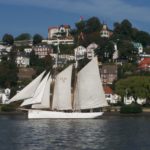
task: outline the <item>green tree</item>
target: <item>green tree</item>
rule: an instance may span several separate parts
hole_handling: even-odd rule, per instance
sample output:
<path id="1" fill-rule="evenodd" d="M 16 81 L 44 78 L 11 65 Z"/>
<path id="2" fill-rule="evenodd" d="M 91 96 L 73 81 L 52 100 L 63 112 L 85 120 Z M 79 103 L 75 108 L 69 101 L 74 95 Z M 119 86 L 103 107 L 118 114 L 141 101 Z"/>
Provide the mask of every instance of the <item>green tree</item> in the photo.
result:
<path id="1" fill-rule="evenodd" d="M 44 59 L 43 57 L 44 61 L 44 68 L 47 70 L 52 70 L 53 64 L 53 60 L 51 56 L 49 55 L 47 55 Z"/>
<path id="2" fill-rule="evenodd" d="M 38 61 L 39 61 L 38 55 L 35 55 L 35 51 L 32 50 L 31 54 L 30 52 L 30 66 L 34 66 L 38 65 Z"/>
<path id="3" fill-rule="evenodd" d="M 2 61 L 0 63 L 0 83 L 1 87 L 15 87 L 17 84 L 18 77 L 17 76 L 18 71 L 17 66 L 15 61 L 16 55 L 16 49 L 13 47 L 9 54 L 9 59 L 2 59 Z"/>
<path id="4" fill-rule="evenodd" d="M 27 40 L 31 40 L 31 35 L 28 33 L 23 33 L 21 34 L 15 38 L 16 41 Z"/>
<path id="5" fill-rule="evenodd" d="M 148 101 L 150 98 L 150 77 L 148 76 L 131 76 L 133 77 L 129 77 L 125 79 L 122 79 L 116 82 L 115 87 L 115 89 L 116 93 L 123 97 L 126 96 L 133 96 L 136 102 L 137 98 L 146 98 Z"/>
<path id="6" fill-rule="evenodd" d="M 83 32 L 85 29 L 86 23 L 87 22 L 83 20 L 81 21 L 80 21 L 76 23 L 75 24 L 75 25 L 77 29 L 78 33 Z"/>
<path id="7" fill-rule="evenodd" d="M 33 37 L 33 43 L 34 45 L 38 44 L 42 42 L 43 38 L 41 35 L 37 34 L 36 33 Z"/>
<path id="8" fill-rule="evenodd" d="M 88 19 L 86 23 L 86 32 L 89 33 L 97 31 L 99 32 L 101 30 L 102 26 L 102 25 L 97 17 L 92 17 Z"/>
<path id="9" fill-rule="evenodd" d="M 126 19 L 124 20 L 120 23 L 114 23 L 114 32 L 113 37 L 116 37 L 116 39 L 125 40 L 131 40 L 132 38 L 132 25 L 129 20 Z"/>
<path id="10" fill-rule="evenodd" d="M 13 45 L 14 41 L 14 37 L 10 34 L 5 34 L 2 39 L 3 43 L 7 45 Z"/>
<path id="11" fill-rule="evenodd" d="M 119 80 L 120 78 L 124 78 L 128 76 L 135 75 L 137 70 L 137 64 L 131 63 L 124 63 L 123 65 L 119 66 L 118 67 L 118 76 Z"/>
<path id="12" fill-rule="evenodd" d="M 126 61 L 132 62 L 136 62 L 137 60 L 137 52 L 134 47 L 132 43 L 129 41 L 124 41 L 126 40 L 122 41 L 119 41 L 118 43 L 119 57 L 121 59 L 128 60 Z"/>
<path id="13" fill-rule="evenodd" d="M 138 31 L 140 32 L 137 32 L 136 37 L 136 39 L 135 39 L 137 42 L 142 43 L 142 44 L 144 47 L 150 44 L 150 35 L 146 32 L 142 31 Z"/>
<path id="14" fill-rule="evenodd" d="M 112 60 L 112 58 L 114 51 L 114 45 L 112 41 L 108 41 L 106 38 L 105 42 L 104 40 L 102 46 L 97 48 L 95 51 L 96 54 L 101 62 L 107 62 Z"/>
<path id="15" fill-rule="evenodd" d="M 146 47 L 146 49 L 145 47 L 143 51 L 148 54 L 150 54 L 150 47 Z"/>

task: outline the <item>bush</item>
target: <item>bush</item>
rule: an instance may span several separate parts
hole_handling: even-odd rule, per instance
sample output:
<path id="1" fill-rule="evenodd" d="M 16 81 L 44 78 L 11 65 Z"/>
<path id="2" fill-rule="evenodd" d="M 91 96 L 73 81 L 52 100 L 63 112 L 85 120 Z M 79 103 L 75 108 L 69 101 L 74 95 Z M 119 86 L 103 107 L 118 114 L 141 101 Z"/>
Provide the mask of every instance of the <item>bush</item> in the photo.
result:
<path id="1" fill-rule="evenodd" d="M 133 113 L 131 114 L 137 113 L 141 113 L 142 111 L 142 107 L 140 105 L 136 104 L 132 103 L 134 104 L 126 105 L 122 106 L 120 109 L 120 113 L 125 113 L 130 114 Z"/>
<path id="2" fill-rule="evenodd" d="M 5 105 L 1 105 L 1 111 L 7 112 L 11 112 L 16 110 L 16 107 L 14 105 L 10 104 L 3 104 Z"/>

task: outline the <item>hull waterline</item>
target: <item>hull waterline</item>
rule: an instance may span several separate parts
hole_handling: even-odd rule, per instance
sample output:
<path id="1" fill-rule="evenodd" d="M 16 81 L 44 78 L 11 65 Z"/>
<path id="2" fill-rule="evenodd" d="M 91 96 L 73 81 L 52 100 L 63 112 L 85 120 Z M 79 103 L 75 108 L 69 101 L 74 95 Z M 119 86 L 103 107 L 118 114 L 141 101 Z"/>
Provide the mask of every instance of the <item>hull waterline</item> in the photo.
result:
<path id="1" fill-rule="evenodd" d="M 103 112 L 61 112 L 53 111 L 37 110 L 28 110 L 28 119 L 38 119 L 51 118 L 62 119 L 60 118 L 65 119 L 69 118 L 72 119 L 70 118 L 74 119 L 72 118 L 81 119 L 85 119 L 83 118 L 88 119 L 97 118 L 103 115 Z"/>

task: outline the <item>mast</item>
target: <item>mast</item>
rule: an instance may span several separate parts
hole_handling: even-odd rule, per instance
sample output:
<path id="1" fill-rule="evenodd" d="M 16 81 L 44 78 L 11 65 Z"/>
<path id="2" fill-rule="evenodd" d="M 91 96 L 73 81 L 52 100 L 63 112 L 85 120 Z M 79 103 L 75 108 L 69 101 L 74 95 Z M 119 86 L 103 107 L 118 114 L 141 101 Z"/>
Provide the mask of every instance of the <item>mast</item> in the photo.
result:
<path id="1" fill-rule="evenodd" d="M 73 71 L 74 71 L 73 74 L 74 79 L 73 84 L 72 88 L 73 86 L 72 94 L 72 110 L 75 111 L 76 109 L 74 103 L 75 105 L 75 90 L 77 82 L 77 69 L 78 65 L 76 64 L 78 64 L 76 59 L 76 63 L 75 63 Z"/>

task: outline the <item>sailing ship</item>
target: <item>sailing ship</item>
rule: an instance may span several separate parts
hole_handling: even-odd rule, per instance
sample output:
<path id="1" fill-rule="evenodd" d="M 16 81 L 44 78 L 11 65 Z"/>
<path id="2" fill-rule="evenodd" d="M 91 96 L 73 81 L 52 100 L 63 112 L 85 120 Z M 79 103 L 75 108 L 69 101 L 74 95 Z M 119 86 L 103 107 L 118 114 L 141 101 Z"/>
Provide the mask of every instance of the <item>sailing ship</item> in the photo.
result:
<path id="1" fill-rule="evenodd" d="M 21 107 L 31 106 L 30 109 L 27 109 L 28 113 L 28 119 L 35 118 L 96 118 L 104 114 L 100 111 L 102 107 L 108 106 L 105 96 L 100 77 L 98 65 L 97 57 L 94 57 L 91 61 L 78 72 L 76 76 L 76 82 L 73 91 L 71 85 L 72 77 L 72 73 L 73 65 L 69 66 L 61 72 L 57 74 L 55 78 L 53 79 L 49 71 L 43 78 L 45 71 L 43 72 L 16 95 L 10 99 L 9 103 L 22 100 Z M 50 94 L 52 82 L 54 86 L 52 94 Z"/>

